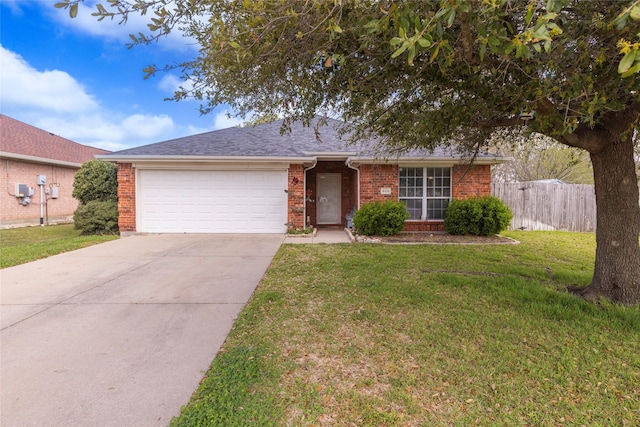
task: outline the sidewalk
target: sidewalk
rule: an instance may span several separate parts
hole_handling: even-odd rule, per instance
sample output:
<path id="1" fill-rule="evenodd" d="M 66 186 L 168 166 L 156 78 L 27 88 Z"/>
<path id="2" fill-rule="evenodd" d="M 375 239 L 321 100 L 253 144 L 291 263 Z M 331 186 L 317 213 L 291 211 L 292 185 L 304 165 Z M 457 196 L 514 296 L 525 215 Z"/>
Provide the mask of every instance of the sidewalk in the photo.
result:
<path id="1" fill-rule="evenodd" d="M 324 243 L 328 244 L 345 243 L 350 243 L 352 242 L 346 230 L 342 228 L 317 228 L 315 236 L 307 235 L 287 235 L 283 243 L 286 244 L 313 244 Z"/>

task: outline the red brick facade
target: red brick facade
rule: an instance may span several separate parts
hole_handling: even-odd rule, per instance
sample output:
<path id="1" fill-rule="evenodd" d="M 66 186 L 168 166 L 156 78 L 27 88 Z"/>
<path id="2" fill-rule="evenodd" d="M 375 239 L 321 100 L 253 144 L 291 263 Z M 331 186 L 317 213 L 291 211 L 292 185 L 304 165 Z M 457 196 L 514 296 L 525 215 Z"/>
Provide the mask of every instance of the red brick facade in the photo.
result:
<path id="1" fill-rule="evenodd" d="M 306 187 L 309 193 L 307 204 L 307 215 L 312 225 L 316 225 L 317 188 L 316 183 L 318 174 L 331 173 L 339 173 L 341 176 L 341 224 L 331 224 L 346 226 L 345 216 L 354 209 L 357 208 L 357 172 L 346 166 L 344 162 L 338 161 L 328 161 L 326 162 L 318 162 L 316 167 L 307 171 Z"/>
<path id="2" fill-rule="evenodd" d="M 491 169 L 490 165 L 457 165 L 452 168 L 452 195 L 454 199 L 464 199 L 472 197 L 491 196 Z"/>
<path id="3" fill-rule="evenodd" d="M 317 175 L 323 173 L 341 173 L 342 207 L 341 211 L 342 224 L 334 225 L 345 225 L 345 215 L 358 205 L 357 171 L 347 167 L 343 162 L 334 162 L 320 162 L 306 173 L 306 189 L 304 166 L 299 164 L 290 165 L 288 172 L 288 189 L 287 224 L 289 228 L 302 228 L 305 224 L 304 202 L 308 189 L 310 195 L 306 207 L 306 213 L 312 225 L 315 225 L 316 215 L 315 200 Z M 381 165 L 363 165 L 359 166 L 360 184 L 360 204 L 390 200 L 399 200 L 399 165 L 383 164 Z M 454 199 L 491 195 L 491 171 L 489 165 L 454 165 L 452 169 L 452 194 Z M 136 231 L 135 168 L 129 163 L 119 163 L 118 168 L 118 193 L 119 225 L 121 233 Z M 406 231 L 444 231 L 443 221 L 407 221 L 405 227 Z"/>
<path id="4" fill-rule="evenodd" d="M 399 167 L 395 165 L 361 165 L 360 170 L 360 198 L 361 204 L 379 201 L 398 200 L 399 194 Z M 454 199 L 462 199 L 472 197 L 491 195 L 491 169 L 489 165 L 454 165 L 452 169 L 452 195 Z M 444 231 L 444 221 L 406 221 L 405 226 L 405 231 Z M 380 194 L 383 187 L 391 190 L 389 195 Z"/>
<path id="5" fill-rule="evenodd" d="M 377 202 L 383 202 L 389 200 L 397 201 L 399 196 L 399 174 L 397 165 L 362 165 L 360 168 L 360 201 L 361 205 L 366 203 Z M 390 189 L 390 194 L 382 194 L 381 188 Z"/>
<path id="6" fill-rule="evenodd" d="M 120 232 L 136 232 L 136 194 L 135 169 L 131 163 L 120 163 L 118 166 L 118 208 L 119 216 L 118 221 Z"/>
<path id="7" fill-rule="evenodd" d="M 0 187 L 3 191 L 0 197 L 0 227 L 14 227 L 40 224 L 41 210 L 44 224 L 71 222 L 79 202 L 72 196 L 75 173 L 82 163 L 93 159 L 95 155 L 106 154 L 108 151 L 79 144 L 0 113 L 0 151 L 2 155 L 0 159 Z M 23 184 L 32 189 L 34 194 L 28 199 L 29 193 L 24 197 L 16 197 L 15 184 Z M 46 176 L 46 185 L 39 187 L 35 180 L 38 175 Z M 42 188 L 43 196 L 39 196 Z"/>
<path id="8" fill-rule="evenodd" d="M 288 215 L 287 228 L 301 228 L 305 226 L 304 213 L 304 168 L 302 164 L 289 165 L 288 176 Z"/>
<path id="9" fill-rule="evenodd" d="M 29 225 L 38 225 L 40 221 L 40 188 L 36 183 L 36 176 L 41 175 L 46 176 L 46 184 L 42 190 L 48 190 L 50 194 L 43 197 L 45 204 L 43 208 L 45 221 L 48 216 L 48 223 L 71 222 L 78 205 L 78 201 L 72 197 L 74 178 L 77 168 L 2 158 L 0 162 L 0 187 L 4 190 L 0 198 L 0 226 L 9 227 Z M 24 205 L 20 203 L 20 199 L 15 196 L 15 184 L 23 184 L 33 188 L 34 193 L 29 204 Z M 52 195 L 55 188 L 58 193 L 58 197 L 54 199 Z"/>

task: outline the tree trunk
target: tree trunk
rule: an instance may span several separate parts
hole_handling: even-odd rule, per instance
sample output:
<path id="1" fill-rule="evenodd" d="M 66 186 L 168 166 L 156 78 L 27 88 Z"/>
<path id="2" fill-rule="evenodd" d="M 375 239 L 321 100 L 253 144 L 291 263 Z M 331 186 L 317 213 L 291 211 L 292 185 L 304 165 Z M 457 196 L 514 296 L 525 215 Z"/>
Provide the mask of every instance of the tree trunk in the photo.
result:
<path id="1" fill-rule="evenodd" d="M 590 153 L 593 167 L 597 208 L 596 253 L 594 275 L 590 285 L 577 292 L 588 300 L 596 300 L 601 297 L 624 304 L 632 305 L 640 302 L 640 247 L 639 243 L 640 227 L 640 214 L 638 180 L 635 170 L 633 151 L 633 140 L 630 134 L 615 142 L 605 143 L 600 151 Z"/>

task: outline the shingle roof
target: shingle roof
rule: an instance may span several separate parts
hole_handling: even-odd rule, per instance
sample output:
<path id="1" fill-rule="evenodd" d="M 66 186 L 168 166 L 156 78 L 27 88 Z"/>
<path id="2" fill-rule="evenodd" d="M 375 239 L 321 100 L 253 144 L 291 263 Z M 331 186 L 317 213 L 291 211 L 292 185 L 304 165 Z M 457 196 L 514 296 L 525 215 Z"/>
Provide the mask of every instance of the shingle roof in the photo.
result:
<path id="1" fill-rule="evenodd" d="M 340 139 L 337 130 L 339 122 L 330 119 L 328 125 L 319 127 L 319 139 L 312 127 L 305 127 L 299 122 L 292 124 L 291 132 L 280 134 L 282 120 L 254 126 L 228 128 L 199 134 L 119 151 L 111 153 L 115 156 L 139 155 L 144 156 L 202 156 L 223 157 L 236 156 L 259 157 L 302 157 L 307 156 L 309 152 L 333 152 L 354 151 L 353 147 L 349 148 L 345 142 Z"/>
<path id="2" fill-rule="evenodd" d="M 109 151 L 80 144 L 53 134 L 4 115 L 0 114 L 0 152 L 45 159 L 80 164 L 93 159 L 95 155 L 107 154 Z"/>
<path id="3" fill-rule="evenodd" d="M 328 124 L 318 127 L 318 135 L 314 127 L 308 127 L 299 122 L 291 123 L 290 132 L 281 134 L 282 120 L 254 126 L 228 128 L 156 143 L 115 152 L 101 158 L 160 157 L 172 158 L 187 157 L 223 157 L 248 157 L 307 158 L 329 153 L 333 154 L 344 153 L 345 157 L 387 158 L 377 150 L 376 141 L 362 141 L 356 144 L 350 144 L 347 137 L 341 137 L 339 130 L 344 123 L 331 119 L 325 119 Z M 461 157 L 453 154 L 451 148 L 437 148 L 433 151 L 421 150 L 412 150 L 399 156 L 403 158 L 414 158 L 437 157 L 444 158 Z"/>

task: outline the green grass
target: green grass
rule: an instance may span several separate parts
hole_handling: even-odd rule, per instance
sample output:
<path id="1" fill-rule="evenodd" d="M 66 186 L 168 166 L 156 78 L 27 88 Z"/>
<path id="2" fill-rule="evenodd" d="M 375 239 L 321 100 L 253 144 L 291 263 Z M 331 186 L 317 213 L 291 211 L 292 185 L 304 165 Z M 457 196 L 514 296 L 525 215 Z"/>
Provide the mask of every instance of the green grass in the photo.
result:
<path id="1" fill-rule="evenodd" d="M 80 231 L 74 229 L 72 224 L 38 227 L 29 227 L 0 230 L 0 269 L 28 262 L 64 252 L 70 251 L 115 239 L 119 237 L 114 235 L 102 236 L 80 236 Z"/>
<path id="2" fill-rule="evenodd" d="M 509 232 L 521 245 L 472 246 L 311 245 L 283 245 L 251 301 L 238 318 L 229 337 L 198 390 L 172 426 L 243 426 L 247 425 L 336 426 L 511 426 L 515 425 L 548 426 L 565 425 L 620 426 L 640 425 L 640 308 L 590 304 L 563 291 L 569 285 L 587 285 L 591 278 L 595 246 L 594 234 L 542 232 Z"/>

